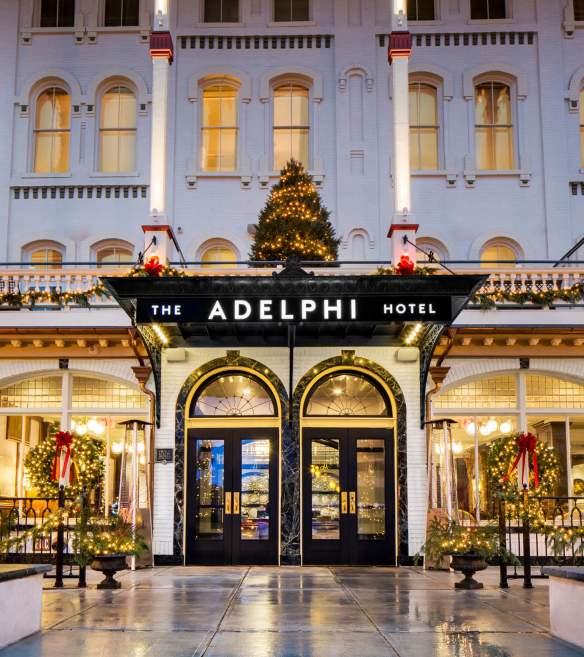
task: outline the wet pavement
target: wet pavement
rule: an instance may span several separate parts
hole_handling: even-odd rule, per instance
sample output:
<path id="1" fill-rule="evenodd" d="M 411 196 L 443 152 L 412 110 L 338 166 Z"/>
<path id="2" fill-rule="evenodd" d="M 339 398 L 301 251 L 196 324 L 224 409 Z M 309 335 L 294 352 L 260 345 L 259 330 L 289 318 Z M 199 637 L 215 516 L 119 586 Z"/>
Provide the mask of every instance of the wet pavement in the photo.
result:
<path id="1" fill-rule="evenodd" d="M 532 590 L 524 590 L 516 580 L 506 592 L 497 588 L 497 572 L 494 568 L 477 576 L 486 586 L 484 590 L 472 592 L 456 591 L 451 587 L 460 576 L 408 568 L 374 568 L 177 567 L 138 571 L 120 576 L 124 588 L 113 593 L 95 590 L 96 574 L 91 574 L 89 589 L 44 590 L 42 632 L 0 651 L 0 657 L 435 657 L 584 657 L 584 652 L 552 638 L 549 633 L 548 584 L 540 579 Z"/>

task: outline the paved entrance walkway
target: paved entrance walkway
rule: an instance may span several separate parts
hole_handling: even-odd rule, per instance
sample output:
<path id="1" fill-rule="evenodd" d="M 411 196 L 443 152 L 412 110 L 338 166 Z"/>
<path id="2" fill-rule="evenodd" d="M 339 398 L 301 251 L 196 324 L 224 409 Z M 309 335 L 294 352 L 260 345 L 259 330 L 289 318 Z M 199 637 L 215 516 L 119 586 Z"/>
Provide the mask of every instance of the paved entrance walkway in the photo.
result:
<path id="1" fill-rule="evenodd" d="M 69 590 L 44 592 L 43 632 L 1 651 L 0 657 L 433 657 L 582 657 L 584 653 L 551 638 L 548 632 L 548 585 L 540 581 L 533 590 L 525 591 L 517 580 L 506 593 L 496 588 L 497 572 L 493 569 L 480 578 L 489 585 L 482 592 L 454 592 L 452 582 L 460 578 L 447 573 L 424 573 L 415 569 L 363 568 L 286 568 L 256 567 L 190 568 L 174 567 L 128 573 L 122 578 L 124 589 L 115 592 Z"/>

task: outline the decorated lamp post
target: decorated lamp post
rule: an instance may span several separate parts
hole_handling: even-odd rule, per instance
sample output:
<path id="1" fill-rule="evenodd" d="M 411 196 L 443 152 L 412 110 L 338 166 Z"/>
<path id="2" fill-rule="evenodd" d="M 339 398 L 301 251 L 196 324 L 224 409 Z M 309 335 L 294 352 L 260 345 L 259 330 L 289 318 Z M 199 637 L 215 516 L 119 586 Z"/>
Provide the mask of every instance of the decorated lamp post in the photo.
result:
<path id="1" fill-rule="evenodd" d="M 391 240 L 392 262 L 395 267 L 400 263 L 404 266 L 415 265 L 416 257 L 416 250 L 410 243 L 414 243 L 418 226 L 414 221 L 411 212 L 410 139 L 409 110 L 409 59 L 411 55 L 412 39 L 407 23 L 407 0 L 392 0 L 392 29 L 389 39 L 388 59 L 391 70 L 393 151 L 392 155 L 394 196 L 394 212 L 388 236 Z"/>

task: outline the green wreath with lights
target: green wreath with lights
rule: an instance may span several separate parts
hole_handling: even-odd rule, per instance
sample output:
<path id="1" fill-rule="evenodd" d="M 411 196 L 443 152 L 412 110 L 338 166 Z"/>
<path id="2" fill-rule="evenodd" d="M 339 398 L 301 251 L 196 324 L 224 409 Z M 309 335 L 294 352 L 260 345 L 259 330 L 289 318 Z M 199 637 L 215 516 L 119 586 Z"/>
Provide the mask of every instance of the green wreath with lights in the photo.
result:
<path id="1" fill-rule="evenodd" d="M 560 473 L 560 463 L 554 448 L 549 446 L 540 440 L 535 440 L 533 451 L 529 455 L 530 465 L 536 458 L 537 464 L 537 483 L 535 468 L 530 466 L 529 477 L 529 486 L 527 490 L 527 505 L 525 499 L 524 491 L 519 489 L 517 481 L 517 474 L 513 467 L 519 452 L 519 443 L 522 433 L 515 433 L 496 439 L 492 444 L 487 455 L 487 471 L 489 487 L 493 498 L 505 502 L 506 513 L 514 518 L 529 518 L 532 523 L 542 524 L 543 520 L 543 511 L 538 497 L 554 495 Z"/>
<path id="2" fill-rule="evenodd" d="M 73 432 L 71 447 L 72 471 L 72 483 L 67 489 L 67 495 L 78 496 L 84 487 L 89 491 L 102 485 L 104 474 L 104 453 L 103 444 L 88 434 L 81 436 Z M 56 425 L 52 426 L 47 439 L 43 440 L 28 453 L 25 459 L 25 470 L 31 486 L 41 496 L 56 497 L 59 489 L 59 482 L 52 479 L 52 472 L 56 449 L 55 436 L 59 429 Z"/>

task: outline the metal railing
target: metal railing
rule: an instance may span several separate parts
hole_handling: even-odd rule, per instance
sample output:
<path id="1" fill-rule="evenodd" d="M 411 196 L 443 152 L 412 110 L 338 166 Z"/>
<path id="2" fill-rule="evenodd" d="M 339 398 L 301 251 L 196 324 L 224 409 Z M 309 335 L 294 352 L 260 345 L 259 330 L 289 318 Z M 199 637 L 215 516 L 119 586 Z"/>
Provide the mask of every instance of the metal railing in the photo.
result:
<path id="1" fill-rule="evenodd" d="M 508 579 L 523 579 L 524 588 L 532 588 L 532 578 L 546 578 L 542 568 L 552 565 L 584 566 L 584 538 L 578 537 L 553 551 L 548 538 L 550 531 L 557 530 L 584 529 L 584 497 L 568 496 L 545 496 L 532 501 L 532 513 L 537 519 L 535 523 L 523 518 L 517 509 L 514 513 L 500 503 L 498 513 L 501 544 L 519 559 L 520 565 L 507 566 L 501 563 L 501 586 L 506 587 Z"/>
<path id="2" fill-rule="evenodd" d="M 0 552 L 0 563 L 39 563 L 55 565 L 55 588 L 62 588 L 64 578 L 79 578 L 78 586 L 83 588 L 86 584 L 86 567 L 78 567 L 76 572 L 75 553 L 73 547 L 73 536 L 76 519 L 68 515 L 55 527 L 47 530 L 47 534 L 39 537 L 28 537 Z M 31 530 L 44 524 L 60 509 L 65 508 L 66 502 L 73 502 L 72 498 L 66 497 L 62 487 L 57 497 L 0 497 L 0 542 L 9 539 L 18 539 Z M 88 504 L 86 498 L 82 495 L 82 503 Z"/>

